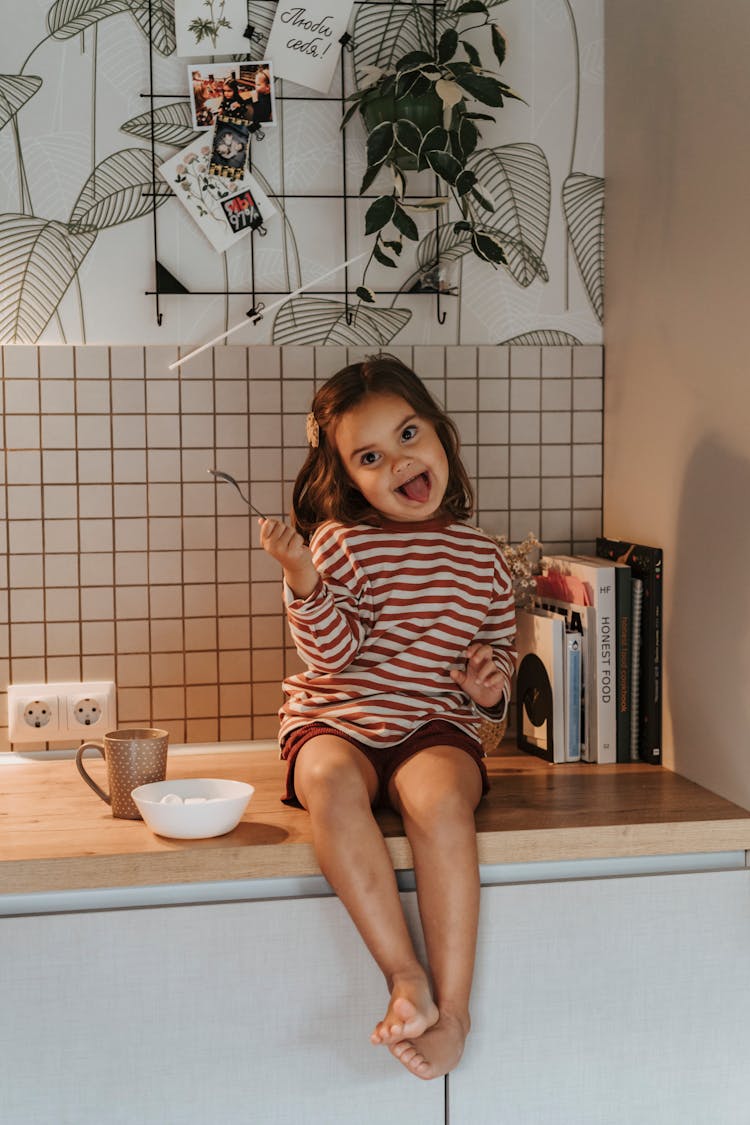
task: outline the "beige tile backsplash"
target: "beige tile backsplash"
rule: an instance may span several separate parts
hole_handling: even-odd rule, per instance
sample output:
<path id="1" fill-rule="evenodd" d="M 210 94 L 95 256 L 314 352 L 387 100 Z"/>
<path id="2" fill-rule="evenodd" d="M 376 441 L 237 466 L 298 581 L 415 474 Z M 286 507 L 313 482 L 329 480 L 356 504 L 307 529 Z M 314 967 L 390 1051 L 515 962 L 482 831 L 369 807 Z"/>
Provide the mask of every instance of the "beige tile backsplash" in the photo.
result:
<path id="1" fill-rule="evenodd" d="M 151 723 L 168 728 L 175 743 L 276 737 L 281 677 L 300 666 L 284 624 L 278 568 L 258 546 L 257 527 L 232 489 L 209 480 L 206 469 L 220 466 L 248 486 L 255 506 L 274 516 L 287 511 L 293 481 L 305 454 L 304 421 L 315 386 L 340 367 L 363 356 L 361 349 L 292 347 L 217 347 L 170 373 L 167 365 L 179 356 L 176 348 L 8 346 L 2 349 L 3 454 L 0 470 L 0 750 L 7 750 L 7 683 L 114 678 L 120 724 Z M 391 349 L 419 372 L 457 422 L 477 495 L 477 523 L 517 541 L 532 529 L 550 550 L 589 549 L 601 523 L 603 378 L 601 347 L 414 347 Z"/>

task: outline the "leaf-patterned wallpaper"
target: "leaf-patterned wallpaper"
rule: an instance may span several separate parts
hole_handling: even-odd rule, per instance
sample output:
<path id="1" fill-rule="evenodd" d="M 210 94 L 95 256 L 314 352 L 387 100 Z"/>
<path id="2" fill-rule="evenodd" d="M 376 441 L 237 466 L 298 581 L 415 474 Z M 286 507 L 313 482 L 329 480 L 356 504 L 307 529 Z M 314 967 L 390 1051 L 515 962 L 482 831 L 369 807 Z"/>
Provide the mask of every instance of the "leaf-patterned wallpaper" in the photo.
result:
<path id="1" fill-rule="evenodd" d="M 360 199 L 357 192 L 366 166 L 363 129 L 356 114 L 341 133 L 342 95 L 355 89 L 355 68 L 387 64 L 416 43 L 432 17 L 432 4 L 358 3 L 352 23 L 353 48 L 343 52 L 343 65 L 325 98 L 286 81 L 277 83 L 277 125 L 252 141 L 252 172 L 278 208 L 264 236 L 255 233 L 218 255 L 157 175 L 154 191 L 151 140 L 157 165 L 197 139 L 186 97 L 189 60 L 175 56 L 174 0 L 61 0 L 18 6 L 0 80 L 0 343 L 198 344 L 241 322 L 252 303 L 270 305 L 369 247 L 363 216 L 379 186 Z M 396 271 L 375 265 L 366 281 L 378 297 L 374 306 L 357 302 L 358 264 L 340 272 L 235 334 L 231 342 L 323 345 L 600 343 L 603 302 L 603 0 L 505 0 L 490 6 L 509 43 L 502 77 L 525 98 L 496 111 L 496 122 L 481 122 L 481 139 L 470 165 L 497 203 L 490 223 L 505 247 L 508 265 L 498 270 L 477 260 L 446 214 L 438 224 L 444 288 L 438 310 L 435 294 L 425 293 L 425 270 L 434 262 L 437 231 L 433 216 L 417 217 L 420 240 L 407 246 Z M 262 59 L 275 5 L 266 0 L 248 0 L 251 59 Z M 156 258 L 188 293 L 165 294 L 155 297 Z M 410 177 L 410 191 L 433 195 L 435 179 L 424 173 Z M 442 12 L 450 13 L 460 0 L 447 0 Z"/>

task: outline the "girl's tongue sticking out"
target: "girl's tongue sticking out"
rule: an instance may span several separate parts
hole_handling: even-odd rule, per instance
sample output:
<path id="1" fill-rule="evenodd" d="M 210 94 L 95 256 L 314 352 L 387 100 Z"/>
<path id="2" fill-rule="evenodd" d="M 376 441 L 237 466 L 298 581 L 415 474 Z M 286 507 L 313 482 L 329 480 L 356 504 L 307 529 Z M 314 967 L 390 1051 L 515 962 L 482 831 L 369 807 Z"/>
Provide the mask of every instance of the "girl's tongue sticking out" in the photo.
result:
<path id="1" fill-rule="evenodd" d="M 423 503 L 429 499 L 430 491 L 430 483 L 428 474 L 423 472 L 399 487 L 398 491 L 405 495 L 408 500 Z"/>

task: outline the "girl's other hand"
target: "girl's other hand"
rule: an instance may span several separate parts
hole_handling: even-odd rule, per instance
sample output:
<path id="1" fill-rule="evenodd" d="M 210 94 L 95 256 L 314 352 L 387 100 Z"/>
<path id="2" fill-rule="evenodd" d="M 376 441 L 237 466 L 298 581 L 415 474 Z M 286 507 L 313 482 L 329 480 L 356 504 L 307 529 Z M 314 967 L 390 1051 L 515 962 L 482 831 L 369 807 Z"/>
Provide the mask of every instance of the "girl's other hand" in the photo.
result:
<path id="1" fill-rule="evenodd" d="M 450 676 L 477 705 L 486 709 L 491 709 L 500 701 L 506 681 L 506 676 L 495 666 L 491 645 L 474 643 L 465 651 L 466 663 L 464 670 L 456 668 L 450 670 Z"/>
<path id="2" fill-rule="evenodd" d="M 319 582 L 319 576 L 313 564 L 310 551 L 299 533 L 282 521 L 268 518 L 258 520 L 260 527 L 260 542 L 263 549 L 278 561 L 283 568 L 285 581 L 297 598 L 305 599 L 313 592 Z"/>

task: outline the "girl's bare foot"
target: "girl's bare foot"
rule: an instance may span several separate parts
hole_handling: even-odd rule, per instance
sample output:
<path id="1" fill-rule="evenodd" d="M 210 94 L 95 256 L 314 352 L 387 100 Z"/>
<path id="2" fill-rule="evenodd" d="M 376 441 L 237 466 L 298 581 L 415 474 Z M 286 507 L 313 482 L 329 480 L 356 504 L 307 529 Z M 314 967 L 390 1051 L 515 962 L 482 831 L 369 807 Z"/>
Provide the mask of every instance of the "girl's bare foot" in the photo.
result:
<path id="1" fill-rule="evenodd" d="M 405 1039 L 388 1047 L 391 1052 L 411 1073 L 420 1078 L 426 1080 L 442 1076 L 454 1069 L 462 1056 L 466 1037 L 469 1030 L 469 1020 L 441 1010 L 438 1020 L 419 1038 Z"/>
<path id="2" fill-rule="evenodd" d="M 439 1013 L 433 999 L 426 975 L 419 965 L 414 971 L 394 975 L 392 982 L 391 997 L 388 1009 L 383 1020 L 377 1024 L 370 1041 L 376 1045 L 384 1044 L 390 1047 L 406 1038 L 418 1038 L 438 1020 Z"/>

